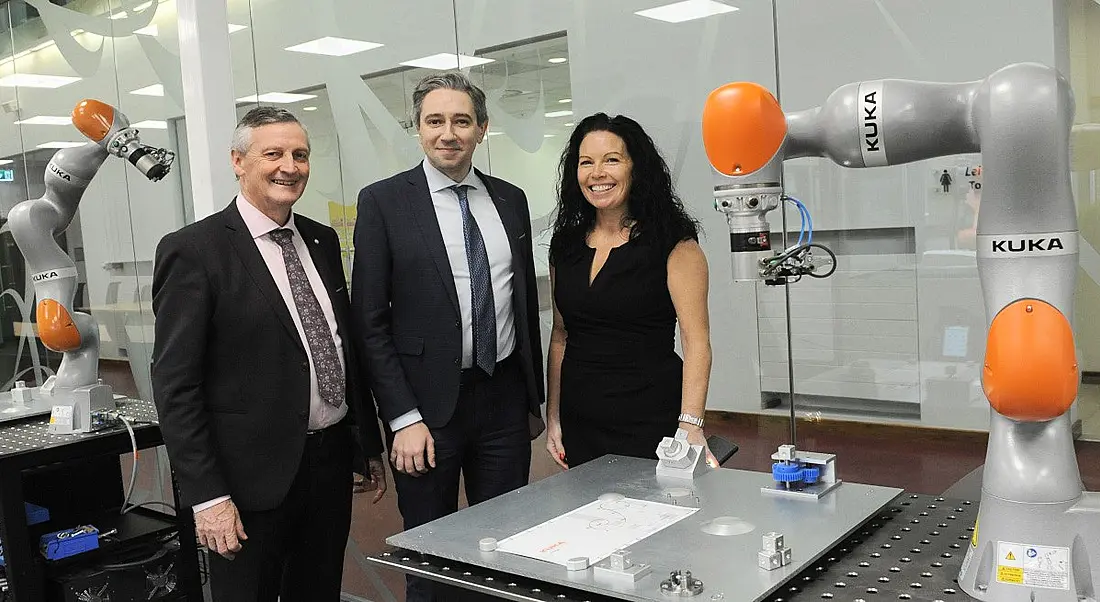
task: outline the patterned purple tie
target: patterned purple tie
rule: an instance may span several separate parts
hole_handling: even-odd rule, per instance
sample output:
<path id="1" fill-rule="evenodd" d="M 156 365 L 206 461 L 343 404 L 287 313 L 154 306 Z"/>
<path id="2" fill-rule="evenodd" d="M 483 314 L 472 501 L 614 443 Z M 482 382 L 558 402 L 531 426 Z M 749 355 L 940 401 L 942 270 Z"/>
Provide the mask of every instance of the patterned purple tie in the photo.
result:
<path id="1" fill-rule="evenodd" d="M 470 275 L 474 364 L 491 376 L 494 372 L 497 360 L 496 337 L 496 311 L 491 280 L 490 267 L 485 244 L 476 221 L 469 208 L 467 185 L 456 185 L 451 187 L 455 192 L 458 198 L 462 214 L 464 238 Z"/>
<path id="2" fill-rule="evenodd" d="M 322 401 L 338 409 L 344 403 L 345 391 L 344 376 L 328 322 L 314 293 L 292 239 L 294 232 L 286 227 L 269 232 L 270 238 L 280 246 L 289 278 L 293 298 L 304 330 L 316 373 L 318 388 Z"/>

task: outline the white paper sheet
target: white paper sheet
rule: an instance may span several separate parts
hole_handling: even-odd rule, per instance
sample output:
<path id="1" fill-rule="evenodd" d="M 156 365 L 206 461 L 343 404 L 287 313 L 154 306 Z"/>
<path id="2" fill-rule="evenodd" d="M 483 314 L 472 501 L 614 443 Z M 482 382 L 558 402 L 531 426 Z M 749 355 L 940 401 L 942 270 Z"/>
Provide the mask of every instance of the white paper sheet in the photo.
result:
<path id="1" fill-rule="evenodd" d="M 598 500 L 505 539 L 498 543 L 498 550 L 563 565 L 570 559 L 587 556 L 590 565 L 598 562 L 617 550 L 625 548 L 695 513 L 698 509 L 628 498 L 615 500 Z"/>

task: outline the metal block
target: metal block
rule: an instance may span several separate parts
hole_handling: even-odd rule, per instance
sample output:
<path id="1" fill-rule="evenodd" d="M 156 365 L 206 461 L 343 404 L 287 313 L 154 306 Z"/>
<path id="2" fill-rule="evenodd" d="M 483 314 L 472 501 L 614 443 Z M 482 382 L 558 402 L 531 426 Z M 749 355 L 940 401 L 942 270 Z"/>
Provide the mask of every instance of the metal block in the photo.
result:
<path id="1" fill-rule="evenodd" d="M 781 562 L 783 566 L 791 565 L 792 557 L 792 552 L 791 548 L 784 548 L 781 552 Z"/>
<path id="2" fill-rule="evenodd" d="M 781 461 L 793 461 L 797 459 L 796 457 L 798 453 L 794 445 L 787 444 L 779 446 L 777 453 L 772 457 L 775 459 Z"/>
<path id="3" fill-rule="evenodd" d="M 782 550 L 784 547 L 784 537 L 782 534 L 775 532 L 768 532 L 763 535 L 762 540 L 762 546 L 763 550 L 770 553 Z"/>
<path id="4" fill-rule="evenodd" d="M 25 386 L 25 381 L 16 381 L 11 393 L 13 403 L 28 405 L 33 401 L 33 391 Z"/>
<path id="5" fill-rule="evenodd" d="M 630 552 L 621 550 L 613 553 L 609 558 L 611 568 L 620 571 L 627 569 L 634 564 L 630 558 Z"/>
<path id="6" fill-rule="evenodd" d="M 783 566 L 783 556 L 782 552 L 774 552 L 760 551 L 758 554 L 758 564 L 760 568 L 767 570 L 774 570 Z"/>
<path id="7" fill-rule="evenodd" d="M 657 477 L 668 477 L 682 479 L 691 479 L 703 473 L 707 468 L 705 461 L 703 447 L 699 445 L 693 445 L 687 441 L 687 432 L 681 428 L 676 430 L 675 437 L 664 437 L 655 452 L 658 462 L 656 468 Z"/>
<path id="8" fill-rule="evenodd" d="M 594 574 L 597 580 L 602 579 L 608 581 L 624 583 L 635 583 L 650 573 L 651 568 L 648 564 L 636 563 L 632 560 L 630 551 L 619 550 L 600 563 L 593 566 Z"/>

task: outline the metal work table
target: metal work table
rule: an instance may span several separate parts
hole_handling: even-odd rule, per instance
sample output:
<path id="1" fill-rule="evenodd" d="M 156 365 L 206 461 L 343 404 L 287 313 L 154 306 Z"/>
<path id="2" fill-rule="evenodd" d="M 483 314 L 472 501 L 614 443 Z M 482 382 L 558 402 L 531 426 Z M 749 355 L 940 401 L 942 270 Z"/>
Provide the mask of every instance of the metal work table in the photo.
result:
<path id="1" fill-rule="evenodd" d="M 73 526 L 53 522 L 28 528 L 25 508 L 24 479 L 36 469 L 99 457 L 117 457 L 132 450 L 130 437 L 125 427 L 114 427 L 87 434 L 53 435 L 48 432 L 48 416 L 0 424 L 0 541 L 4 545 L 8 599 L 17 602 L 37 602 L 43 599 L 45 562 L 36 554 L 37 533 Z M 93 511 L 93 516 L 81 516 L 78 521 L 119 529 L 114 542 L 103 541 L 101 548 L 105 553 L 126 540 L 169 530 L 189 533 L 192 529 L 189 512 L 177 517 L 141 508 L 120 516 L 117 505 L 111 510 Z M 163 444 L 155 407 L 151 402 L 129 399 L 118 400 L 119 412 L 139 422 L 133 427 L 138 449 L 150 448 Z M 194 592 L 189 599 L 201 600 L 201 588 L 198 583 L 197 560 L 194 538 L 180 537 L 181 578 L 183 591 Z M 103 486 L 121 485 L 121 472 L 104 478 Z M 102 496 L 104 500 L 121 499 L 121 487 Z M 77 486 L 65 493 L 72 497 L 88 495 Z M 94 483 L 97 476 L 89 474 L 88 481 Z M 93 555 L 95 551 L 80 555 Z"/>
<path id="2" fill-rule="evenodd" d="M 690 494 L 670 495 L 672 483 L 658 483 L 653 473 L 655 461 L 611 456 L 555 476 L 386 540 L 395 548 L 369 558 L 373 564 L 517 601 L 543 601 L 668 600 L 658 587 L 675 570 L 688 570 L 705 584 L 702 593 L 686 599 L 784 602 L 808 600 L 966 600 L 955 581 L 978 507 L 968 502 L 925 496 L 900 495 L 901 490 L 846 482 L 820 502 L 759 494 L 759 485 L 771 483 L 771 474 L 722 469 L 702 475 L 689 484 Z M 502 552 L 478 552 L 478 542 L 482 537 L 504 538 L 587 503 L 610 491 L 627 497 L 701 507 L 699 512 L 629 547 L 634 561 L 653 564 L 652 574 L 630 586 L 595 578 L 593 570 L 567 571 L 564 567 Z M 782 532 L 793 551 L 793 564 L 771 572 L 758 568 L 756 555 L 764 532 Z M 744 535 L 722 536 L 705 533 L 702 529 L 717 517 L 734 515 L 756 527 Z"/>

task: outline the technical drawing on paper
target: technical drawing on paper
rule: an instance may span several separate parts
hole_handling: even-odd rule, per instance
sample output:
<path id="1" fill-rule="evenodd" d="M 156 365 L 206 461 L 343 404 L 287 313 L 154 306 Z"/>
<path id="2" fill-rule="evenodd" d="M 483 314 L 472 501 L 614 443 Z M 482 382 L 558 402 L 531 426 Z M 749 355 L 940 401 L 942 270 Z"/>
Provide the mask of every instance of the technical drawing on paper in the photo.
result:
<path id="1" fill-rule="evenodd" d="M 587 556 L 590 564 L 595 564 L 616 550 L 625 548 L 695 513 L 698 509 L 628 498 L 615 500 L 597 500 L 505 539 L 499 543 L 498 550 L 563 565 L 570 559 Z"/>

